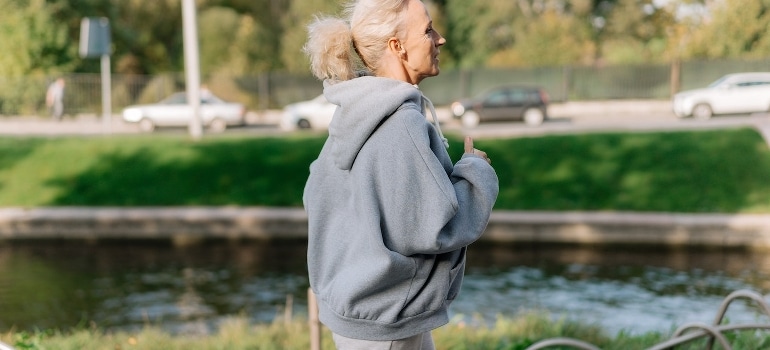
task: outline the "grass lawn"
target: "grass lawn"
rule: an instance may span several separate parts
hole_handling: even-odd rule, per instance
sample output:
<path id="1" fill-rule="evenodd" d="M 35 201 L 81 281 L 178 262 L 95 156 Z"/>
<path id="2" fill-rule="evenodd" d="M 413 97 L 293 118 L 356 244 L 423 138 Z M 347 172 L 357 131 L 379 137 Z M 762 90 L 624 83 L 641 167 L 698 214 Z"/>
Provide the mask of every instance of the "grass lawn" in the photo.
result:
<path id="1" fill-rule="evenodd" d="M 251 325 L 245 317 L 235 317 L 231 320 L 224 322 L 216 333 L 201 335 L 173 335 L 152 326 L 137 332 L 106 332 L 97 328 L 76 329 L 67 331 L 52 330 L 33 332 L 11 332 L 0 335 L 1 340 L 19 349 L 95 350 L 108 349 L 123 349 L 160 350 L 180 349 L 217 350 L 221 349 L 278 350 L 302 350 L 310 348 L 310 331 L 306 319 L 287 322 L 279 320 L 271 324 Z M 511 319 L 501 317 L 495 324 L 488 326 L 474 326 L 453 322 L 432 332 L 437 349 L 468 350 L 522 350 L 540 340 L 558 337 L 566 337 L 581 340 L 605 350 L 638 350 L 647 349 L 668 339 L 670 335 L 654 333 L 636 335 L 621 333 L 613 337 L 609 336 L 596 326 L 561 319 L 551 318 L 546 314 L 533 312 Z M 770 339 L 765 332 L 742 331 L 725 334 L 733 350 L 767 349 L 770 344 Z M 680 350 L 707 349 L 708 338 L 703 337 L 676 348 Z M 330 332 L 322 326 L 322 349 L 334 349 Z M 571 347 L 552 347 L 548 349 L 566 349 Z"/>
<path id="2" fill-rule="evenodd" d="M 301 197 L 310 162 L 316 157 L 325 139 L 324 135 L 297 134 L 279 137 L 258 137 L 242 135 L 208 135 L 196 143 L 186 135 L 152 134 L 154 135 L 95 137 L 0 137 L 0 207 L 74 206 L 301 206 Z M 770 151 L 760 135 L 752 128 L 703 131 L 638 133 L 610 133 L 476 140 L 474 145 L 488 152 L 499 177 L 501 190 L 495 209 L 499 210 L 720 212 L 729 213 L 770 213 Z M 461 136 L 450 136 L 452 159 L 458 159 L 463 149 Z"/>

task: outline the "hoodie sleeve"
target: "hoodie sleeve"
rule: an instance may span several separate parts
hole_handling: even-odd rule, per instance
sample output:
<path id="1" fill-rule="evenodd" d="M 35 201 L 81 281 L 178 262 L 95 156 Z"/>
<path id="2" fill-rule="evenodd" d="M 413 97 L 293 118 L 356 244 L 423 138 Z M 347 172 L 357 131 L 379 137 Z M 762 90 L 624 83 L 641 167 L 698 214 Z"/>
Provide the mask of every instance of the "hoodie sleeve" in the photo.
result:
<path id="1" fill-rule="evenodd" d="M 372 146 L 368 153 L 380 160 L 369 163 L 373 167 L 371 181 L 377 197 L 384 244 L 390 249 L 406 256 L 417 254 L 438 254 L 453 251 L 466 246 L 478 239 L 485 229 L 499 190 L 497 177 L 493 168 L 483 159 L 474 155 L 465 155 L 453 167 L 439 136 L 422 114 L 415 110 L 407 109 L 395 114 L 379 128 L 367 143 Z"/>

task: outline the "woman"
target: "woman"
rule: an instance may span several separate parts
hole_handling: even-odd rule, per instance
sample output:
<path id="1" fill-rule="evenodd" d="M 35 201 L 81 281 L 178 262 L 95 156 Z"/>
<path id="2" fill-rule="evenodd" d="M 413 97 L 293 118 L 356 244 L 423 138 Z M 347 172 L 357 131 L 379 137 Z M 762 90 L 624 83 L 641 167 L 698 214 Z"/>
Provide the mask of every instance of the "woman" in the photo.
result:
<path id="1" fill-rule="evenodd" d="M 439 75 L 438 50 L 446 41 L 434 28 L 425 6 L 420 0 L 357 0 L 347 7 L 346 19 L 320 18 L 309 26 L 309 39 L 304 48 L 310 58 L 312 72 L 324 82 L 324 96 L 338 107 L 329 128 L 329 136 L 317 160 L 311 165 L 303 199 L 309 222 L 308 268 L 311 287 L 318 298 L 320 319 L 331 331 L 338 349 L 434 349 L 430 331 L 449 322 L 447 308 L 459 291 L 464 270 L 466 247 L 479 238 L 485 229 L 498 192 L 498 179 L 485 152 L 475 149 L 470 138 L 465 139 L 465 155 L 453 166 L 430 101 L 416 88 L 424 78 Z M 432 112 L 433 124 L 426 120 L 425 105 Z M 365 74 L 356 74 L 358 68 L 365 69 Z"/>

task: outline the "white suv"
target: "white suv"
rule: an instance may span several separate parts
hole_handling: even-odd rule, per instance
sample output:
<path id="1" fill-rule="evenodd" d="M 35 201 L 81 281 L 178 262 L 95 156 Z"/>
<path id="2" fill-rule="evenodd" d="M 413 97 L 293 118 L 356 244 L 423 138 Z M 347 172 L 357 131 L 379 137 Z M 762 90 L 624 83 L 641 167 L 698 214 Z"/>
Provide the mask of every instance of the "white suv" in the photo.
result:
<path id="1" fill-rule="evenodd" d="M 676 116 L 682 118 L 691 116 L 697 119 L 709 119 L 712 115 L 723 114 L 739 114 L 770 111 L 770 72 L 754 72 L 750 73 L 736 73 L 723 76 L 705 88 L 685 91 L 675 94 L 673 98 L 673 110 Z"/>

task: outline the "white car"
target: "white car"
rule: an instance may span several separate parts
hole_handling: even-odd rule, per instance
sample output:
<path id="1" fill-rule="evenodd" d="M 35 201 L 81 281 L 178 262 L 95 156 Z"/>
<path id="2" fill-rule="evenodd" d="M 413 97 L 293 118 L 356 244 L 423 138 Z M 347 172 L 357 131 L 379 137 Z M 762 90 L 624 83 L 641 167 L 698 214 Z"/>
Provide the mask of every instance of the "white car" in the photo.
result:
<path id="1" fill-rule="evenodd" d="M 311 100 L 294 103 L 285 106 L 283 110 L 283 114 L 281 119 L 280 126 L 283 130 L 310 129 L 317 130 L 327 130 L 331 121 L 337 106 L 332 103 L 327 101 L 323 95 L 320 95 Z"/>
<path id="2" fill-rule="evenodd" d="M 153 131 L 157 127 L 181 127 L 188 126 L 192 117 L 192 109 L 187 103 L 187 97 L 185 92 L 178 92 L 157 103 L 152 104 L 127 106 L 122 112 L 122 117 L 125 122 L 132 123 L 138 123 L 140 130 L 147 132 Z M 211 94 L 202 94 L 200 108 L 200 113 L 202 124 L 213 132 L 222 132 L 229 126 L 240 126 L 245 124 L 246 107 L 239 103 L 227 102 Z"/>
<path id="3" fill-rule="evenodd" d="M 770 72 L 753 72 L 751 73 L 736 73 L 723 76 L 705 88 L 685 91 L 675 94 L 672 101 L 674 114 L 680 118 L 692 116 L 697 119 L 709 119 L 712 115 L 725 114 L 743 114 L 757 112 L 770 112 Z"/>

